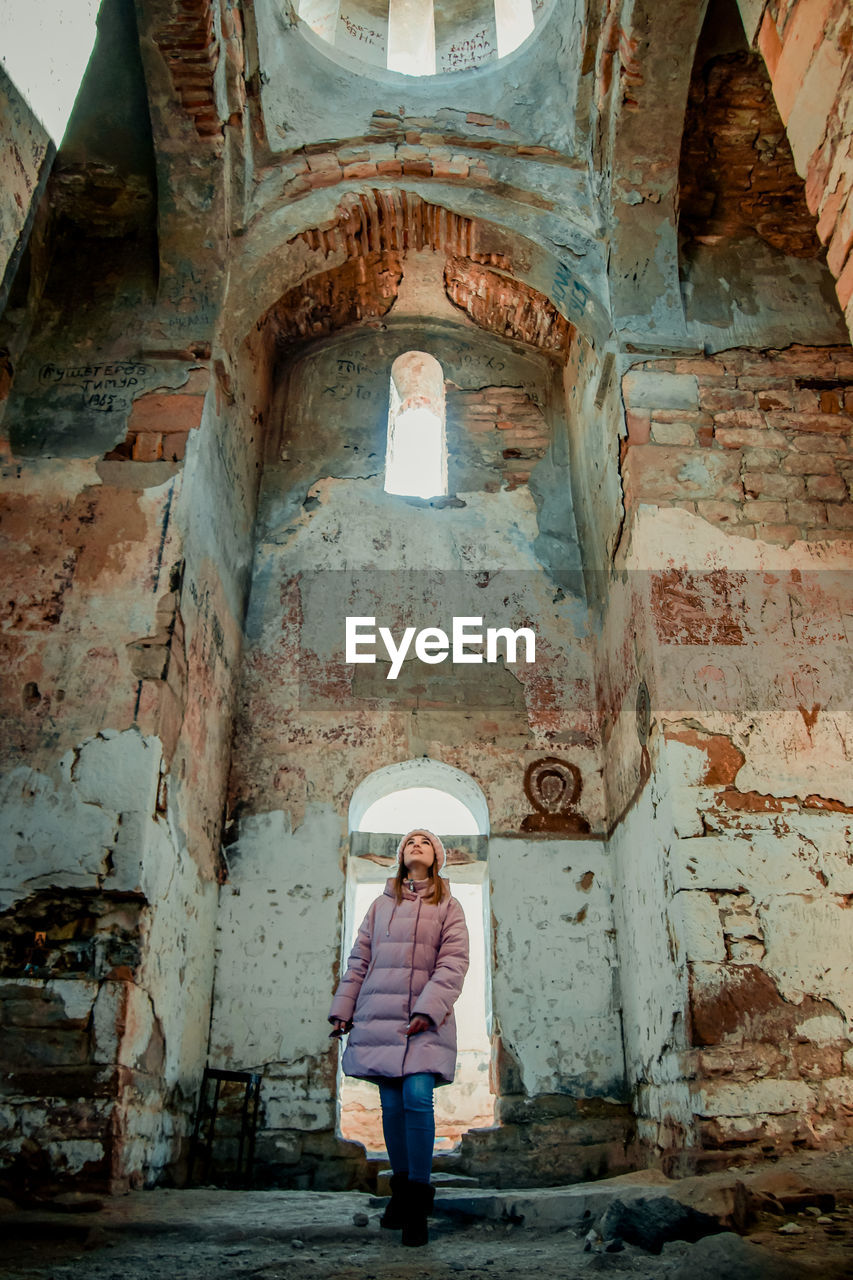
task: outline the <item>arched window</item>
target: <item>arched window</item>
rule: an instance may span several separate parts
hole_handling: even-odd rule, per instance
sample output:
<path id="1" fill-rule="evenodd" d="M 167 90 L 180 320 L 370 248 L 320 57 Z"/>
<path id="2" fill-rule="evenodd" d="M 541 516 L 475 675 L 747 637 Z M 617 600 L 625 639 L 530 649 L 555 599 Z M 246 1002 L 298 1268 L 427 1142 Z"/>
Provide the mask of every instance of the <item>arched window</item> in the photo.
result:
<path id="1" fill-rule="evenodd" d="M 392 364 L 386 458 L 385 492 L 424 499 L 447 494 L 447 457 L 445 427 L 445 403 L 443 370 L 437 360 L 426 352 L 410 351 L 398 357 Z"/>
<path id="2" fill-rule="evenodd" d="M 346 962 L 357 927 L 373 899 L 383 891 L 387 876 L 394 875 L 396 846 L 401 834 L 421 823 L 449 838 L 447 844 L 478 849 L 476 861 L 458 859 L 452 854 L 448 877 L 465 914 L 470 937 L 471 963 L 456 1011 L 458 1038 L 457 1073 L 453 1084 L 438 1091 L 436 1102 L 436 1152 L 450 1150 L 467 1130 L 494 1124 L 494 1100 L 489 1083 L 491 1016 L 490 903 L 486 838 L 490 828 L 486 798 L 476 781 L 466 773 L 442 762 L 423 757 L 383 767 L 362 780 L 353 794 L 349 808 L 350 854 L 348 858 L 342 962 Z M 364 1143 L 369 1152 L 382 1152 L 384 1145 L 377 1091 L 362 1082 L 341 1076 L 339 1082 L 339 1133 L 346 1139 Z"/>

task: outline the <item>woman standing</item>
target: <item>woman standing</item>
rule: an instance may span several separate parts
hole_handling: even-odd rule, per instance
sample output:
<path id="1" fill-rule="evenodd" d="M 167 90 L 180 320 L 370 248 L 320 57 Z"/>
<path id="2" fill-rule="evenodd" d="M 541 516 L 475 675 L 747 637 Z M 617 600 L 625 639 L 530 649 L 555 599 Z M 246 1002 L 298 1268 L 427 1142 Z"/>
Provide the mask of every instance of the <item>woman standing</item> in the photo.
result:
<path id="1" fill-rule="evenodd" d="M 430 1181 L 435 1132 L 433 1088 L 453 1081 L 456 1061 L 456 1029 L 453 1006 L 460 993 L 468 965 L 468 935 L 462 908 L 439 873 L 447 857 L 441 840 L 429 830 L 415 829 L 402 838 L 397 849 L 398 870 L 371 906 L 358 931 L 345 974 L 335 994 L 329 1016 L 335 1037 L 351 1031 L 342 1063 L 345 1074 L 377 1083 L 380 1090 L 384 1135 L 392 1170 L 392 1197 L 381 1220 L 382 1227 L 403 1228 L 403 1245 L 420 1246 L 428 1241 L 427 1218 L 435 1197 Z"/>

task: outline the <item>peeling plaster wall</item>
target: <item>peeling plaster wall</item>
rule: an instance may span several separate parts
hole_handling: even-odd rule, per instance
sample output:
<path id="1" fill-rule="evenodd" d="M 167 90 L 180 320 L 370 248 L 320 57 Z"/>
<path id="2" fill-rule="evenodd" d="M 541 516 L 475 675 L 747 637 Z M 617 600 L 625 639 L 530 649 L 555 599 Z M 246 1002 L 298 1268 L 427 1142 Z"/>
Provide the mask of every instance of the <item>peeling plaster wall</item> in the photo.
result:
<path id="1" fill-rule="evenodd" d="M 3 456 L 0 531 L 4 543 L 2 645 L 9 661 L 1 698 L 9 731 L 4 740 L 3 826 L 20 834 L 4 865 L 2 936 L 8 943 L 3 971 L 4 1019 L 27 1030 L 28 1053 L 7 1091 L 5 1150 L 18 1179 L 49 1182 L 69 1176 L 84 1184 L 118 1188 L 155 1179 L 181 1159 L 207 1049 L 222 808 L 230 750 L 234 686 L 249 568 L 261 439 L 251 395 L 265 396 L 265 360 L 249 343 L 238 365 L 223 361 L 210 394 L 207 361 L 179 351 L 147 358 L 144 322 L 133 353 L 110 308 L 115 295 L 94 283 L 88 303 L 64 326 L 54 313 L 23 355 L 4 420 L 11 442 Z M 66 970 L 64 937 L 87 939 L 86 962 L 63 981 L 90 992 L 90 1013 L 67 1018 L 45 993 Z M 60 277 L 75 261 L 55 255 L 50 298 L 69 297 Z M 77 1096 L 92 1097 L 93 1125 L 71 1103 Z M 116 948 L 112 910 L 130 914 Z M 144 743 L 154 765 L 139 768 L 134 743 Z M 66 908 L 56 896 L 59 888 L 72 895 Z"/>
<path id="2" fill-rule="evenodd" d="M 313 805 L 294 831 L 281 811 L 247 817 L 241 824 L 240 839 L 229 847 L 230 881 L 221 888 L 217 935 L 215 997 L 210 1047 L 212 1061 L 243 1070 L 267 1064 L 263 1095 L 262 1137 L 257 1155 L 267 1165 L 297 1166 L 305 1158 L 305 1135 L 323 1133 L 334 1155 L 335 1096 L 336 1050 L 329 1047 L 327 1013 L 337 959 L 333 941 L 339 927 L 342 830 L 339 816 L 329 805 Z"/>
<path id="3" fill-rule="evenodd" d="M 674 836 L 665 782 L 656 773 L 613 834 L 608 845 L 612 857 L 615 888 L 614 912 L 620 973 L 626 1071 L 641 1141 L 657 1157 L 695 1145 L 694 1125 L 683 1062 L 686 1041 L 686 975 L 678 940 L 683 921 L 675 919 L 672 904 L 673 891 L 669 862 Z"/>
<path id="4" fill-rule="evenodd" d="M 471 774 L 487 795 L 492 833 L 512 837 L 534 815 L 522 787 L 525 765 L 549 753 L 576 762 L 583 783 L 578 812 L 600 833 L 604 815 L 592 706 L 594 684 L 576 536 L 564 486 L 570 470 L 564 444 L 555 463 L 555 436 L 564 441 L 561 399 L 549 362 L 470 330 L 399 323 L 386 332 L 352 335 L 321 344 L 289 367 L 276 395 L 258 513 L 256 550 L 230 786 L 229 881 L 224 887 L 213 1021 L 214 1052 L 229 1065 L 264 1067 L 275 1086 L 267 1102 L 260 1150 L 265 1176 L 298 1186 L 357 1177 L 359 1150 L 334 1138 L 335 1055 L 329 1052 L 325 1017 L 337 961 L 347 809 L 354 787 L 376 768 L 426 754 Z M 502 986 L 494 995 L 503 1062 L 517 1061 L 518 1078 L 503 1072 L 503 1091 L 527 1124 L 526 1102 L 554 1094 L 558 1111 L 600 1102 L 605 1109 L 597 1158 L 624 1167 L 624 1081 L 607 862 L 600 842 L 498 839 L 493 888 L 496 954 Z M 396 355 L 413 348 L 429 350 L 441 361 L 447 382 L 450 497 L 427 503 L 386 495 L 382 488 L 390 366 Z M 408 660 L 394 682 L 381 652 L 376 666 L 345 663 L 344 618 L 369 611 L 392 625 L 450 625 L 452 616 L 479 614 L 492 626 L 526 619 L 537 631 L 536 666 L 432 667 Z M 542 1038 L 543 1010 L 531 1011 L 528 965 L 547 968 L 558 946 L 553 996 L 555 1032 L 549 1047 Z M 533 455 L 510 475 L 500 446 L 514 431 L 521 434 L 508 451 Z M 538 879 L 549 867 L 559 890 L 539 897 Z M 530 913 L 516 910 L 523 883 L 535 897 Z M 548 502 L 561 491 L 560 524 L 548 520 Z M 566 1006 L 565 967 L 580 975 Z M 564 1148 L 577 1163 L 577 1146 L 568 1132 Z M 501 1160 L 479 1150 L 473 1160 Z M 559 1124 L 580 1121 L 560 1111 Z"/>
<path id="5" fill-rule="evenodd" d="M 388 116 L 435 117 L 438 125 L 476 136 L 478 129 L 493 141 L 511 143 L 519 132 L 572 154 L 576 146 L 574 116 L 579 95 L 580 61 L 576 51 L 583 46 L 583 16 L 579 4 L 555 5 L 537 32 L 536 41 L 496 65 L 480 67 L 475 78 L 406 77 L 372 68 L 370 74 L 283 15 L 278 0 L 263 0 L 255 6 L 261 55 L 269 73 L 262 94 L 270 145 L 279 150 L 292 149 L 319 138 L 340 137 L 340 121 L 352 121 L 352 136 L 362 137 L 369 132 L 373 115 Z M 536 78 L 549 85 L 552 97 L 526 93 L 523 86 L 531 85 L 535 67 Z M 322 103 L 315 100 L 313 89 L 319 78 L 327 88 Z M 388 112 L 375 112 L 382 90 L 388 98 Z M 303 115 L 294 104 L 313 105 Z M 572 58 L 564 56 L 567 49 L 575 51 Z"/>
<path id="6" fill-rule="evenodd" d="M 643 371 L 627 374 L 626 525 L 619 560 L 624 584 L 611 597 L 606 626 L 605 771 L 612 812 L 629 805 L 609 844 L 616 855 L 618 954 L 636 961 L 624 989 L 626 1055 L 643 1137 L 672 1168 L 692 1161 L 710 1165 L 735 1148 L 746 1155 L 849 1140 L 850 967 L 846 942 L 851 840 L 849 752 L 851 680 L 847 618 L 851 608 L 846 475 L 851 426 L 836 379 L 850 351 L 794 348 L 787 351 L 654 364 L 654 387 Z M 632 683 L 643 677 L 651 694 L 651 728 L 645 787 L 631 799 Z M 635 448 L 673 468 L 671 497 L 657 467 L 634 468 Z M 698 385 L 685 402 L 691 373 Z M 725 474 L 713 471 L 716 449 Z"/>
<path id="7" fill-rule="evenodd" d="M 0 139 L 0 255 L 0 311 L 4 307 L 13 276 L 26 243 L 31 215 L 43 187 L 54 153 L 54 148 L 49 134 L 9 78 L 4 69 L 0 66 L 0 107 L 2 111 L 3 127 Z"/>
<path id="8" fill-rule="evenodd" d="M 517 1062 L 523 1093 L 530 1097 L 546 1094 L 565 1094 L 575 1097 L 624 1097 L 624 1071 L 620 1019 L 620 986 L 611 909 L 611 866 L 602 844 L 583 841 L 490 839 L 489 860 L 495 953 L 493 961 L 493 1006 L 503 1050 Z"/>

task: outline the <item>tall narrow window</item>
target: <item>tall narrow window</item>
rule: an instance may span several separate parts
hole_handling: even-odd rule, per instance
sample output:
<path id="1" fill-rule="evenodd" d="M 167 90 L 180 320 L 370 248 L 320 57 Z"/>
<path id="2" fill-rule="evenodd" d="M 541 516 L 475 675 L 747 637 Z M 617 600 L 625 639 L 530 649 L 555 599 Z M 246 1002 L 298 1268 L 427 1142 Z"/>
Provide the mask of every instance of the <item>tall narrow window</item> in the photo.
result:
<path id="1" fill-rule="evenodd" d="M 446 448 L 444 378 L 441 366 L 435 358 L 425 352 L 411 351 L 397 358 L 392 365 L 386 460 L 385 489 L 388 493 L 425 498 L 447 494 L 447 453 Z"/>
<path id="2" fill-rule="evenodd" d="M 498 45 L 498 56 L 503 57 L 515 50 L 534 31 L 534 22 L 532 0 L 495 0 L 495 11 Z"/>
<path id="3" fill-rule="evenodd" d="M 388 46 L 387 65 L 389 69 L 411 75 L 434 75 L 436 70 L 435 47 L 435 29 L 433 0 L 390 0 L 388 15 Z"/>
<path id="4" fill-rule="evenodd" d="M 331 43 L 334 43 L 340 8 L 340 0 L 300 0 L 298 10 L 299 17 L 311 27 L 317 35 Z"/>

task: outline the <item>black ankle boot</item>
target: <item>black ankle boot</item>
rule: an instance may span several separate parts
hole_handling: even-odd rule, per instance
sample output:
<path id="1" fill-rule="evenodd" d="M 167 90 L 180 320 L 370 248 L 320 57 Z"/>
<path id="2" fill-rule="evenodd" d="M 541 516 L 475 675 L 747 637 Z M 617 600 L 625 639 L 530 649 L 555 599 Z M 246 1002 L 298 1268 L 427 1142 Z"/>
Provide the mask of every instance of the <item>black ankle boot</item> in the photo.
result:
<path id="1" fill-rule="evenodd" d="M 391 1198 L 379 1222 L 380 1227 L 388 1229 L 402 1229 L 406 1223 L 409 1180 L 407 1174 L 390 1176 Z"/>
<path id="2" fill-rule="evenodd" d="M 428 1229 L 427 1218 L 433 1207 L 435 1191 L 430 1184 L 410 1180 L 408 1184 L 408 1211 L 402 1234 L 402 1244 L 406 1246 L 422 1246 L 428 1244 Z"/>

